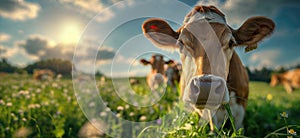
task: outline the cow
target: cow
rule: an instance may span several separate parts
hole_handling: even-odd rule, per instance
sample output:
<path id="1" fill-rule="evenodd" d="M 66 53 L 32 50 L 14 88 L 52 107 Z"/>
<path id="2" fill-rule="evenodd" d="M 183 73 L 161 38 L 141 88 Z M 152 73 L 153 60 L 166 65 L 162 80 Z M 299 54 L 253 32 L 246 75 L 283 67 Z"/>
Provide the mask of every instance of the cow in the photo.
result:
<path id="1" fill-rule="evenodd" d="M 146 19 L 142 25 L 142 29 L 145 37 L 149 39 L 154 45 L 164 50 L 178 51 L 180 55 L 182 66 L 182 72 L 180 82 L 181 99 L 194 110 L 198 110 L 199 115 L 206 120 L 215 125 L 219 128 L 224 120 L 226 111 L 223 107 L 224 103 L 229 103 L 235 122 L 236 129 L 242 128 L 246 109 L 249 90 L 249 78 L 245 69 L 239 57 L 233 48 L 244 46 L 246 51 L 254 50 L 259 42 L 272 34 L 275 28 L 275 24 L 271 19 L 260 16 L 252 17 L 246 20 L 238 29 L 234 29 L 227 24 L 224 14 L 214 6 L 196 5 L 186 16 L 181 27 L 176 32 L 172 29 L 168 22 L 163 19 L 157 18 Z M 222 64 L 217 64 L 219 58 Z M 210 129 L 213 131 L 212 124 Z"/>
<path id="2" fill-rule="evenodd" d="M 134 78 L 130 78 L 129 81 L 130 85 L 135 85 L 140 84 L 140 81 L 139 80 Z"/>
<path id="3" fill-rule="evenodd" d="M 154 54 L 148 62 L 146 59 L 141 59 L 140 62 L 144 65 L 151 65 L 151 71 L 147 76 L 147 83 L 150 88 L 154 90 L 155 89 L 156 89 L 160 86 L 161 86 L 167 82 L 167 79 L 165 75 L 165 71 L 164 66 L 166 64 L 168 64 L 173 61 L 172 60 L 166 61 L 164 61 L 163 56 L 159 54 Z"/>
<path id="4" fill-rule="evenodd" d="M 35 69 L 33 73 L 33 78 L 36 80 L 48 80 L 53 78 L 54 76 L 54 72 L 48 69 Z"/>
<path id="5" fill-rule="evenodd" d="M 293 69 L 295 70 L 291 70 L 280 74 L 273 74 L 271 77 L 271 79 L 270 86 L 273 87 L 279 84 L 282 84 L 287 92 L 288 93 L 292 93 L 293 89 L 295 88 L 299 88 L 300 86 L 300 69 Z"/>
<path id="6" fill-rule="evenodd" d="M 180 68 L 180 64 L 176 63 L 172 60 L 170 60 L 166 70 L 165 73 L 166 78 L 167 76 L 167 84 L 172 87 L 175 88 L 176 88 L 176 84 L 180 82 L 180 72 L 181 72 Z"/>

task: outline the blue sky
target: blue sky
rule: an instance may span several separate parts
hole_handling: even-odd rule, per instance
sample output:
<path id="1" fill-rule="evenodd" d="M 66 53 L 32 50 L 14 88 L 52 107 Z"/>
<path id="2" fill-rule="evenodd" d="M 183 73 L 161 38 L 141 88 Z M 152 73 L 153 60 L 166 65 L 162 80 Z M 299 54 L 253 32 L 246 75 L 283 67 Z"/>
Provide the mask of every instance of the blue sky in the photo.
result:
<path id="1" fill-rule="evenodd" d="M 179 57 L 177 53 L 165 52 L 154 47 L 149 41 L 144 38 L 140 27 L 144 20 L 150 17 L 155 17 L 166 18 L 171 22 L 171 26 L 176 30 L 181 24 L 184 16 L 196 3 L 211 4 L 217 7 L 225 13 L 228 24 L 236 29 L 248 18 L 252 16 L 266 16 L 274 20 L 276 24 L 276 29 L 272 36 L 266 39 L 259 44 L 259 48 L 248 53 L 244 53 L 244 49 L 240 48 L 236 49 L 244 64 L 252 68 L 260 68 L 264 66 L 272 68 L 280 66 L 291 66 L 300 63 L 300 23 L 300 19 L 297 14 L 300 12 L 300 1 L 296 0 L 267 0 L 263 1 L 257 0 L 201 0 L 203 1 L 193 0 L 186 1 L 168 0 L 157 1 L 151 0 L 128 0 L 124 1 L 116 0 L 7 0 L 0 0 L 0 58 L 6 58 L 13 64 L 20 66 L 25 66 L 38 60 L 50 58 L 55 58 L 72 59 L 76 46 L 76 61 L 78 68 L 87 71 L 93 71 L 94 67 L 109 75 L 112 70 L 116 72 L 115 75 L 121 75 L 129 71 L 132 75 L 145 74 L 149 71 L 149 67 L 144 67 L 137 62 L 140 58 L 149 58 L 152 53 L 161 53 L 168 57 L 179 61 Z"/>

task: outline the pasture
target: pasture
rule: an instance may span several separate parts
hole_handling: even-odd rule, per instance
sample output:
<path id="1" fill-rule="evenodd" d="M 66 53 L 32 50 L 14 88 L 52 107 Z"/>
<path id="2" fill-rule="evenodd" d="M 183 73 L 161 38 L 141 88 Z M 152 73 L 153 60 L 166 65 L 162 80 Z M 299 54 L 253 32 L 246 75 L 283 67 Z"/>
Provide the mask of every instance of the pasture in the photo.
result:
<path id="1" fill-rule="evenodd" d="M 72 79 L 54 79 L 50 81 L 39 81 L 33 80 L 31 75 L 4 74 L 0 78 L 0 137 L 16 137 L 20 136 L 37 137 L 78 137 L 80 129 L 87 120 L 79 106 L 73 91 Z M 141 136 L 151 137 L 151 135 L 161 137 L 185 137 L 232 136 L 232 129 L 226 127 L 216 131 L 216 134 L 210 134 L 208 126 L 199 126 L 197 123 L 199 119 L 195 114 L 186 114 L 178 102 L 179 93 L 174 93 L 172 89 L 168 89 L 162 100 L 150 107 L 137 108 L 122 101 L 114 91 L 111 81 L 107 79 L 103 84 L 97 83 L 101 92 L 101 97 L 107 102 L 107 106 L 120 117 L 134 121 L 148 121 L 156 119 L 167 114 L 172 118 L 172 120 L 162 119 L 157 122 L 158 126 L 145 128 L 143 133 L 138 133 L 132 130 L 130 135 L 119 131 L 116 135 L 120 137 L 126 135 L 134 137 Z M 286 131 L 292 129 L 300 134 L 300 90 L 298 89 L 291 94 L 287 94 L 282 86 L 278 86 L 273 88 L 269 87 L 269 84 L 262 82 L 250 82 L 250 92 L 244 125 L 245 129 L 237 133 L 244 137 L 285 137 L 290 134 Z M 147 91 L 145 79 L 141 79 L 141 84 L 133 86 L 133 90 L 142 95 L 148 93 Z M 128 126 L 116 124 L 112 128 L 128 128 Z M 105 112 L 102 111 L 98 114 L 107 120 Z M 284 111 L 288 114 L 287 118 L 280 116 Z M 171 121 L 172 127 L 166 127 Z M 104 138 L 109 136 L 102 135 Z M 161 133 L 152 133 L 157 131 Z"/>

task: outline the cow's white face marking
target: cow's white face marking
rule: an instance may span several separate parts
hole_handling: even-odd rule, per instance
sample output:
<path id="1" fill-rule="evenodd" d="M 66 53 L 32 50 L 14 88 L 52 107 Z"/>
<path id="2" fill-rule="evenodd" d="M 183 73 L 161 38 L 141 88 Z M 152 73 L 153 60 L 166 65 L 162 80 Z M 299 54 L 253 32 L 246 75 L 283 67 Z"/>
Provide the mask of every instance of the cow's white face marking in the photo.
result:
<path id="1" fill-rule="evenodd" d="M 206 75 L 210 77 L 209 80 L 217 80 L 210 83 L 211 87 L 209 94 L 211 97 L 207 100 L 206 104 L 208 103 L 210 99 L 215 100 L 219 98 L 220 102 L 229 102 L 229 94 L 227 88 L 223 89 L 222 92 L 213 91 L 220 87 L 226 87 L 226 83 L 227 77 L 229 73 L 229 64 L 233 54 L 234 50 L 231 44 L 235 42 L 231 31 L 229 27 L 227 27 L 225 19 L 221 16 L 213 12 L 211 12 L 204 14 L 198 13 L 185 19 L 185 24 L 180 33 L 177 44 L 181 48 L 179 49 L 181 60 L 183 65 L 183 69 L 181 81 L 181 88 L 184 92 L 183 98 L 186 102 L 194 104 L 199 103 L 200 92 L 200 85 L 204 84 L 201 79 L 197 79 L 197 77 L 200 78 Z M 189 87 L 199 87 L 192 89 Z M 190 84 L 196 82 L 198 84 Z M 207 35 L 206 33 L 212 33 Z M 205 105 L 210 107 L 211 105 Z M 212 23 L 212 26 L 209 24 Z"/>
<path id="2" fill-rule="evenodd" d="M 209 12 L 207 13 L 197 13 L 190 17 L 186 17 L 184 21 L 184 28 L 190 24 L 197 21 L 201 20 L 205 20 L 209 23 L 218 23 L 223 25 L 223 28 L 213 31 L 224 31 L 221 37 L 218 41 L 221 45 L 223 54 L 222 54 L 225 61 L 226 67 L 225 78 L 226 80 L 229 72 L 229 64 L 234 51 L 234 49 L 230 46 L 236 43 L 234 38 L 230 29 L 227 25 L 225 18 L 213 12 Z M 182 28 L 179 38 L 181 39 L 179 43 L 181 42 L 185 42 L 184 44 L 180 46 L 180 55 L 184 60 L 181 61 L 184 62 L 189 62 L 193 61 L 194 63 L 187 64 L 191 66 L 184 66 L 188 68 L 193 73 L 195 73 L 191 70 L 197 67 L 191 67 L 197 65 L 204 64 L 199 60 L 195 61 L 195 57 L 194 53 L 191 53 L 191 51 L 196 51 L 196 49 L 200 49 L 201 45 L 201 43 L 195 42 L 198 40 L 193 40 L 196 39 L 201 39 L 201 37 L 192 38 L 191 36 L 185 36 L 185 34 L 182 34 L 183 29 Z M 187 56 L 194 59 L 193 60 L 189 60 L 189 58 L 183 58 Z M 204 40 L 206 39 L 211 39 L 209 38 L 203 38 L 203 39 L 198 41 L 206 41 Z M 198 27 L 202 27 L 200 26 L 195 26 Z M 197 46 L 192 46 L 192 45 L 196 45 Z M 218 50 L 218 48 L 215 49 Z M 188 34 L 191 35 L 193 34 Z"/>

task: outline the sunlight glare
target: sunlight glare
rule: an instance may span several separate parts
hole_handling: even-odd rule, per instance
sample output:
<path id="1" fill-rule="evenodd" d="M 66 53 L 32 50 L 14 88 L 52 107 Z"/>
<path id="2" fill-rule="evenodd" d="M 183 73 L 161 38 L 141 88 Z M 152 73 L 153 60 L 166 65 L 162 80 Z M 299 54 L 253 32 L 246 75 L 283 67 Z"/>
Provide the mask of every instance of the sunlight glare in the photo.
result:
<path id="1" fill-rule="evenodd" d="M 67 44 L 73 44 L 78 42 L 79 41 L 80 33 L 78 26 L 70 24 L 68 25 L 66 25 L 63 29 L 62 35 L 61 38 L 61 42 Z"/>

